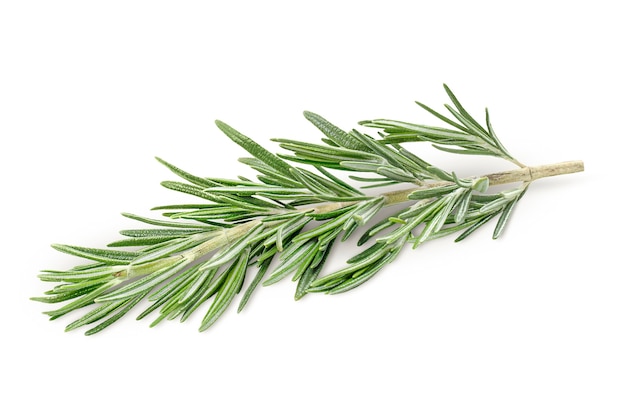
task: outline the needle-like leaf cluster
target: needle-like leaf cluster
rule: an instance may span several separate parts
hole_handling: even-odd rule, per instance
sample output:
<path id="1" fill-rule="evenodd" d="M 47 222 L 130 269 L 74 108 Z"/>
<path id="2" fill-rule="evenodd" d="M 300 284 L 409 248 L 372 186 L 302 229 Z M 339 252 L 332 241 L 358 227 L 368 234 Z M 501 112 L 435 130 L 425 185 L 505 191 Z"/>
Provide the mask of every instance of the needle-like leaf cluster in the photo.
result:
<path id="1" fill-rule="evenodd" d="M 239 293 L 244 292 L 238 305 L 241 312 L 258 285 L 271 285 L 289 277 L 296 283 L 295 299 L 314 292 L 341 293 L 359 286 L 395 259 L 406 243 L 416 247 L 429 240 L 456 233 L 458 242 L 495 217 L 498 221 L 493 236 L 500 236 L 514 206 L 524 193 L 528 184 L 496 193 L 487 193 L 489 177 L 463 178 L 428 163 L 408 150 L 405 143 L 425 141 L 440 149 L 457 154 L 488 155 L 503 158 L 517 164 L 495 135 L 487 112 L 485 128 L 471 117 L 449 89 L 445 87 L 453 106 L 445 105 L 455 120 L 445 117 L 419 102 L 421 107 L 453 128 L 449 129 L 388 120 L 365 121 L 360 124 L 382 130 L 378 139 L 355 130 L 345 132 L 315 113 L 305 112 L 305 117 L 324 134 L 320 144 L 281 138 L 275 140 L 286 153 L 275 155 L 223 122 L 216 122 L 221 131 L 251 155 L 240 160 L 258 173 L 256 180 L 240 177 L 236 179 L 208 178 L 193 175 L 163 160 L 157 159 L 183 181 L 164 181 L 163 186 L 195 197 L 195 203 L 155 207 L 163 213 L 164 219 L 154 219 L 128 214 L 123 216 L 145 223 L 147 228 L 120 231 L 123 238 L 101 249 L 54 244 L 55 249 L 91 261 L 72 269 L 60 271 L 43 271 L 41 280 L 60 283 L 43 296 L 32 299 L 46 303 L 69 302 L 58 309 L 46 312 L 52 320 L 86 306 L 93 306 L 85 315 L 69 324 L 67 331 L 91 324 L 86 334 L 97 333 L 113 323 L 142 301 L 148 301 L 138 319 L 154 314 L 153 326 L 165 319 L 184 321 L 205 304 L 200 330 L 206 330 L 221 316 Z M 334 246 L 358 233 L 358 246 L 369 244 L 363 251 L 349 258 L 343 268 L 331 273 L 324 273 L 324 265 Z M 380 194 L 370 188 L 406 183 L 410 188 Z M 382 211 L 384 207 L 402 203 L 404 207 L 390 216 Z M 251 273 L 254 277 L 246 284 L 246 276 Z"/>

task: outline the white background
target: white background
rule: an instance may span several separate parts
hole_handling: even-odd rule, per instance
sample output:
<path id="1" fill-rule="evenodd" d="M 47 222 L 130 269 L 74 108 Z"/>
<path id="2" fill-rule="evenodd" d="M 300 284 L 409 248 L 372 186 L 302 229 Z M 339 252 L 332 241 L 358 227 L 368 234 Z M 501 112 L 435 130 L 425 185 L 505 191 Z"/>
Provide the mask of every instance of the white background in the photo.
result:
<path id="1" fill-rule="evenodd" d="M 273 2 L 170 2 L 2 1 L 0 8 L 0 78 L 2 329 L 0 408 L 265 408 L 583 409 L 626 409 L 626 282 L 623 258 L 623 221 L 624 71 L 624 25 L 618 1 L 541 1 L 517 2 Z M 246 153 L 221 135 L 212 122 L 218 117 L 271 148 L 270 137 L 283 137 L 314 141 L 321 136 L 300 114 L 305 109 L 318 112 L 345 129 L 356 126 L 357 121 L 379 117 L 421 122 L 431 121 L 412 101 L 417 100 L 438 107 L 447 102 L 441 84 L 445 81 L 477 116 L 488 104 L 497 133 L 515 156 L 529 164 L 585 159 L 585 173 L 536 182 L 520 204 L 501 240 L 491 241 L 492 224 L 459 245 L 446 238 L 409 251 L 367 284 L 341 296 L 311 295 L 295 303 L 290 281 L 259 290 L 241 315 L 231 310 L 207 333 L 198 333 L 199 315 L 184 324 L 169 321 L 153 329 L 129 316 L 95 338 L 62 331 L 74 316 L 50 323 L 40 312 L 50 307 L 27 300 L 49 288 L 35 277 L 40 269 L 69 268 L 79 260 L 50 249 L 50 242 L 100 247 L 118 238 L 117 230 L 138 226 L 120 216 L 122 210 L 151 216 L 150 207 L 188 199 L 158 186 L 162 179 L 176 179 L 153 159 L 156 154 L 194 173 L 210 176 L 255 175 L 235 161 Z M 441 154 L 427 159 L 467 175 L 509 168 L 505 163 L 476 157 L 461 161 Z M 354 251 L 347 245 L 330 263 L 338 266 Z M 424 156 L 434 152 L 419 147 Z"/>

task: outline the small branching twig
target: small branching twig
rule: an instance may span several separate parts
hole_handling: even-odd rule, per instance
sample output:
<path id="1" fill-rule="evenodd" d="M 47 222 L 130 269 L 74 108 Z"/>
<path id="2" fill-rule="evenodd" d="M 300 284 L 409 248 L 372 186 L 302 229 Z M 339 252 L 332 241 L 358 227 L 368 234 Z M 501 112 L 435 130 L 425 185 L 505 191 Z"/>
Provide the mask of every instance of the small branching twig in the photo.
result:
<path id="1" fill-rule="evenodd" d="M 492 219 L 497 219 L 493 239 L 500 236 L 515 206 L 535 179 L 583 171 L 583 162 L 575 161 L 532 167 L 526 166 L 511 156 L 495 134 L 487 110 L 484 126 L 469 115 L 449 88 L 444 86 L 453 105 L 444 105 L 453 117 L 447 117 L 422 104 L 417 104 L 452 128 L 435 127 L 388 120 L 363 121 L 361 125 L 380 130 L 378 139 L 354 130 L 347 133 L 316 114 L 305 112 L 305 117 L 323 133 L 322 144 L 285 139 L 274 140 L 290 154 L 273 154 L 225 123 L 217 121 L 217 126 L 232 140 L 249 152 L 253 157 L 240 159 L 259 173 L 255 182 L 246 178 L 230 179 L 198 177 L 162 160 L 158 160 L 186 182 L 165 181 L 162 186 L 200 198 L 199 203 L 156 207 L 167 219 L 157 220 L 129 214 L 123 215 L 153 226 L 149 228 L 120 231 L 124 238 L 100 249 L 54 244 L 56 250 L 90 260 L 88 264 L 61 271 L 44 271 L 39 278 L 59 284 L 35 300 L 47 303 L 70 301 L 61 308 L 46 312 L 53 320 L 75 310 L 94 305 L 84 316 L 68 325 L 67 330 L 94 324 L 85 334 L 94 334 L 111 325 L 144 299 L 152 303 L 137 318 L 159 311 L 152 325 L 176 318 L 184 321 L 205 302 L 211 301 L 199 328 L 205 331 L 219 318 L 242 289 L 246 275 L 255 265 L 258 269 L 238 305 L 241 311 L 259 284 L 270 285 L 288 277 L 297 283 L 295 298 L 299 299 L 308 293 L 321 292 L 332 294 L 348 291 L 367 281 L 395 258 L 407 243 L 414 248 L 427 241 L 453 234 L 459 242 Z M 438 149 L 456 154 L 496 156 L 517 165 L 517 169 L 476 177 L 463 178 L 428 163 L 405 148 L 406 143 L 426 141 Z M 360 230 L 359 246 L 369 244 L 363 251 L 348 259 L 345 268 L 323 275 L 324 262 L 336 243 L 346 240 Z M 369 195 L 369 188 L 400 184 L 412 184 L 410 188 Z M 390 217 L 377 217 L 384 207 L 405 203 L 404 207 Z M 487 187 L 518 182 L 520 186 L 487 194 Z M 349 172 L 348 178 L 364 184 L 358 187 L 335 175 L 336 171 Z"/>

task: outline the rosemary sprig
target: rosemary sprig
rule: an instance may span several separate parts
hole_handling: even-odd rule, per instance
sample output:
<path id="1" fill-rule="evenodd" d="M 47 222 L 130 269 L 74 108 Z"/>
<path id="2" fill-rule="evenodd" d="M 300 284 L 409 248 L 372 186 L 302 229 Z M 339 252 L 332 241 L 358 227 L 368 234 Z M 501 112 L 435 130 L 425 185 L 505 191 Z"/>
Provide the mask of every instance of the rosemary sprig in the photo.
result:
<path id="1" fill-rule="evenodd" d="M 297 283 L 295 299 L 317 292 L 332 294 L 348 291 L 365 282 L 394 260 L 406 243 L 415 248 L 427 241 L 454 234 L 459 242 L 491 220 L 497 218 L 493 239 L 500 236 L 516 205 L 534 180 L 545 177 L 583 171 L 583 162 L 575 161 L 529 168 L 511 156 L 495 134 L 487 109 L 483 126 L 467 112 L 449 88 L 444 87 L 453 105 L 444 105 L 453 117 L 447 117 L 421 103 L 416 104 L 452 128 L 435 127 L 382 119 L 360 122 L 364 126 L 381 130 L 377 139 L 354 129 L 346 133 L 317 114 L 305 112 L 305 117 L 325 135 L 320 144 L 281 138 L 274 140 L 289 153 L 273 154 L 225 123 L 215 121 L 221 131 L 252 156 L 239 160 L 258 172 L 257 181 L 246 179 L 205 178 L 193 175 L 161 159 L 157 159 L 185 182 L 165 180 L 163 187 L 195 196 L 197 203 L 160 206 L 165 219 L 152 219 L 129 214 L 123 215 L 153 227 L 120 231 L 124 238 L 99 249 L 53 244 L 54 249 L 91 261 L 68 270 L 42 272 L 40 280 L 60 283 L 42 296 L 32 299 L 46 303 L 69 302 L 60 308 L 45 312 L 52 319 L 91 305 L 96 305 L 82 317 L 69 324 L 67 330 L 94 324 L 85 334 L 92 335 L 111 325 L 144 299 L 150 304 L 137 318 L 142 318 L 156 311 L 157 315 L 151 326 L 177 318 L 184 321 L 203 304 L 209 305 L 200 325 L 200 331 L 208 329 L 221 316 L 244 286 L 246 275 L 256 266 L 257 273 L 246 289 L 239 305 L 240 312 L 259 285 L 268 286 L 290 277 Z M 428 163 L 405 148 L 406 143 L 428 141 L 438 149 L 456 154 L 496 156 L 514 163 L 518 169 L 465 179 Z M 364 250 L 348 259 L 345 268 L 323 275 L 324 262 L 334 247 L 358 232 L 358 246 L 369 244 Z M 369 188 L 410 183 L 409 188 L 374 194 Z M 406 204 L 391 217 L 379 217 L 382 208 L 397 204 Z M 366 184 L 358 188 L 335 175 L 336 171 L 349 172 L 348 178 Z M 518 187 L 487 193 L 489 186 L 520 182 Z M 296 164 L 313 166 L 307 169 Z"/>

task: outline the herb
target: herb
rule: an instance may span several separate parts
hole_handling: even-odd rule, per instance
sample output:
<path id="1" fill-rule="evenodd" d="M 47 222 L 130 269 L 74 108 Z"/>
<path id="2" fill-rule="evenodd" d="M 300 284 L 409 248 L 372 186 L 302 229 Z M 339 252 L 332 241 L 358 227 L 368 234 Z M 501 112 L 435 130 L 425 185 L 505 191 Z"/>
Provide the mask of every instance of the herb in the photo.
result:
<path id="1" fill-rule="evenodd" d="M 516 205 L 534 180 L 545 177 L 583 171 L 583 162 L 575 161 L 529 168 L 511 156 L 495 134 L 488 111 L 483 126 L 467 112 L 449 88 L 444 86 L 452 105 L 444 105 L 451 116 L 445 116 L 421 103 L 416 103 L 450 127 L 443 128 L 382 119 L 360 122 L 364 126 L 380 130 L 378 139 L 355 130 L 345 132 L 315 113 L 305 112 L 305 117 L 324 134 L 320 144 L 287 139 L 274 140 L 289 153 L 275 155 L 223 122 L 216 122 L 221 131 L 252 155 L 239 160 L 258 172 L 256 182 L 241 176 L 237 179 L 205 178 L 193 175 L 163 160 L 157 159 L 184 181 L 164 181 L 163 187 L 198 197 L 193 204 L 158 206 L 166 219 L 158 220 L 127 214 L 123 216 L 146 223 L 149 228 L 120 231 L 124 238 L 100 249 L 63 245 L 52 245 L 57 250 L 91 261 L 68 270 L 49 270 L 40 275 L 41 280 L 60 283 L 41 297 L 32 298 L 43 303 L 69 302 L 60 308 L 46 312 L 53 320 L 75 310 L 94 305 L 84 316 L 68 325 L 67 331 L 92 324 L 86 335 L 99 332 L 123 316 L 143 299 L 151 303 L 137 318 L 142 318 L 156 311 L 152 327 L 164 319 L 184 321 L 203 304 L 209 305 L 200 325 L 200 331 L 208 329 L 224 312 L 243 288 L 247 274 L 256 268 L 256 274 L 245 290 L 239 306 L 241 312 L 258 285 L 268 286 L 289 277 L 297 283 L 295 295 L 296 301 L 309 293 L 342 293 L 361 285 L 394 260 L 406 244 L 415 248 L 427 241 L 453 234 L 461 241 L 492 219 L 497 219 L 493 239 L 500 236 Z M 426 162 L 405 148 L 406 143 L 426 141 L 438 149 L 460 155 L 484 155 L 502 158 L 516 165 L 517 169 L 476 177 L 464 178 Z M 324 264 L 333 248 L 358 232 L 364 250 L 348 259 L 345 268 L 323 275 Z M 410 184 L 410 188 L 373 194 L 371 188 L 402 184 Z M 402 203 L 405 207 L 389 217 L 379 217 L 383 207 Z M 519 182 L 519 187 L 487 193 L 489 186 Z M 350 180 L 365 184 L 358 187 L 337 176 L 335 171 L 348 171 Z"/>

